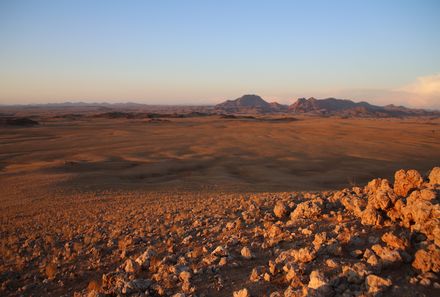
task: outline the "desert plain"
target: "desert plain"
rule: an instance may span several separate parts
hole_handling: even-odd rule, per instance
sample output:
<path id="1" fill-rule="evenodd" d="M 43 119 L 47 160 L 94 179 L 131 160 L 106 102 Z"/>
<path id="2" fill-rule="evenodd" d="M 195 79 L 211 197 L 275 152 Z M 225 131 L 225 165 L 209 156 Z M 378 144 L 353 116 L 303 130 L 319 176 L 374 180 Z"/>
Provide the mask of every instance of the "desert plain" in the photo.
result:
<path id="1" fill-rule="evenodd" d="M 108 118 L 89 116 L 53 116 L 46 114 L 38 117 L 39 125 L 28 127 L 0 127 L 0 207 L 1 211 L 0 296 L 335 296 L 435 296 L 440 294 L 439 263 L 439 172 L 431 169 L 440 165 L 440 119 L 425 117 L 403 118 L 351 118 L 304 116 L 275 116 L 229 117 L 214 115 L 179 118 L 142 119 Z M 412 213 L 412 208 L 427 209 L 421 218 Z"/>

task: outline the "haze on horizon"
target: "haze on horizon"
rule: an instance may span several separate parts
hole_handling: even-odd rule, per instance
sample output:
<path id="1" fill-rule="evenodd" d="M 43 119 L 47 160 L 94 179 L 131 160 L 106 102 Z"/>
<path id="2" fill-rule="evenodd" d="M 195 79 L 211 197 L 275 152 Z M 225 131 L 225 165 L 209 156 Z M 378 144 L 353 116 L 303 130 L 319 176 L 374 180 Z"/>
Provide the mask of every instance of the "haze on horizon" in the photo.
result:
<path id="1" fill-rule="evenodd" d="M 440 2 L 435 0 L 411 1 L 268 1 L 81 1 L 43 1 L 0 0 L 0 104 L 41 103 L 72 101 L 97 102 L 137 102 L 151 104 L 212 104 L 248 93 L 258 94 L 269 101 L 291 103 L 298 97 L 329 97 L 348 98 L 358 101 L 365 100 L 378 105 L 394 104 L 425 108 L 440 108 L 440 7 Z"/>

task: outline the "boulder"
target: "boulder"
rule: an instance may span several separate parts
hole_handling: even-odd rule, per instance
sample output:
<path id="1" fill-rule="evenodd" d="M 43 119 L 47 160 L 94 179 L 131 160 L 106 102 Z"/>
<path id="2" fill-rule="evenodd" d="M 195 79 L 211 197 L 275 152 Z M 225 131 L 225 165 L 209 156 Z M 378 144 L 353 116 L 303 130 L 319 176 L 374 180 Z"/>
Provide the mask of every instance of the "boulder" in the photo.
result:
<path id="1" fill-rule="evenodd" d="M 380 226 L 382 222 L 382 217 L 378 211 L 372 207 L 369 206 L 362 212 L 361 217 L 361 223 L 364 225 Z"/>
<path id="2" fill-rule="evenodd" d="M 404 170 L 400 170 L 395 173 L 394 191 L 397 195 L 405 197 L 410 191 L 418 188 L 422 185 L 423 181 L 423 179 L 419 173 L 415 170 L 410 170 L 406 171 Z"/>
<path id="3" fill-rule="evenodd" d="M 331 287 L 329 285 L 327 280 L 322 272 L 318 270 L 315 270 L 310 273 L 310 280 L 308 284 L 308 288 L 311 289 L 324 293 L 330 291 L 331 291 Z"/>
<path id="4" fill-rule="evenodd" d="M 415 253 L 414 258 L 412 265 L 415 269 L 425 272 L 432 271 L 437 273 L 440 272 L 440 249 L 434 245 L 430 245 L 425 249 L 420 249 Z"/>
<path id="5" fill-rule="evenodd" d="M 440 185 L 440 167 L 436 167 L 432 169 L 429 175 L 429 183 L 433 185 Z"/>
<path id="6" fill-rule="evenodd" d="M 373 274 L 371 274 L 366 277 L 365 284 L 368 290 L 368 293 L 373 295 L 385 290 L 386 289 L 392 285 L 392 284 L 391 280 L 383 278 Z"/>
<path id="7" fill-rule="evenodd" d="M 241 256 L 246 259 L 248 259 L 248 260 L 253 258 L 253 255 L 250 249 L 246 246 L 241 249 Z"/>
<path id="8" fill-rule="evenodd" d="M 371 248 L 382 261 L 386 264 L 391 263 L 403 261 L 402 260 L 401 256 L 398 251 L 394 250 L 391 249 L 387 247 L 383 247 L 379 244 L 375 244 Z"/>
<path id="9" fill-rule="evenodd" d="M 247 289 L 245 288 L 243 289 L 242 289 L 238 291 L 234 291 L 233 293 L 233 297 L 250 297 L 250 295 Z"/>
<path id="10" fill-rule="evenodd" d="M 321 212 L 322 210 L 322 201 L 318 200 L 309 200 L 311 201 L 306 201 L 299 204 L 297 206 L 293 212 L 291 212 L 290 216 L 291 220 L 304 219 L 308 219 L 317 217 Z"/>
<path id="11" fill-rule="evenodd" d="M 286 206 L 282 201 L 278 201 L 275 205 L 273 211 L 276 217 L 280 218 L 284 217 L 287 213 L 288 211 Z"/>
<path id="12" fill-rule="evenodd" d="M 386 232 L 388 233 L 384 233 L 381 238 L 383 242 L 384 242 L 390 247 L 397 249 L 405 250 L 409 245 L 409 240 L 403 235 L 397 236 L 391 232 Z"/>

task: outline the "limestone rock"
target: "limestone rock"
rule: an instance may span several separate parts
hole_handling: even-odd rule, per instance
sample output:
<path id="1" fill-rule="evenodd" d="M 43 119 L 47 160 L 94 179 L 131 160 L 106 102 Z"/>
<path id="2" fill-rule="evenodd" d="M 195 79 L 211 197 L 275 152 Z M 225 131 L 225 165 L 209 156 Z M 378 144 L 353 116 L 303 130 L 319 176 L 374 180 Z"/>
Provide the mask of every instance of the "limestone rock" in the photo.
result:
<path id="1" fill-rule="evenodd" d="M 301 219 L 305 219 L 314 218 L 320 214 L 322 209 L 322 202 L 317 200 L 318 201 L 306 201 L 299 204 L 297 206 L 290 216 L 291 220 Z"/>
<path id="2" fill-rule="evenodd" d="M 325 287 L 328 287 L 328 282 L 323 273 L 318 270 L 315 270 L 310 273 L 310 280 L 308 284 L 308 288 L 314 289 L 316 290 L 321 289 Z"/>
<path id="3" fill-rule="evenodd" d="M 398 251 L 390 249 L 391 248 L 385 247 L 380 246 L 382 245 L 377 244 L 372 246 L 372 249 L 376 254 L 385 264 L 390 263 L 398 262 L 402 261 L 401 255 L 400 255 Z"/>
<path id="4" fill-rule="evenodd" d="M 440 167 L 436 167 L 432 169 L 429 175 L 429 183 L 433 185 L 439 185 L 440 183 Z"/>
<path id="5" fill-rule="evenodd" d="M 373 208 L 368 206 L 362 213 L 361 218 L 361 223 L 364 225 L 370 225 L 374 226 L 381 225 L 382 219 L 382 218 L 378 211 Z"/>
<path id="6" fill-rule="evenodd" d="M 233 293 L 233 297 L 250 297 L 250 295 L 247 289 L 245 288 L 243 289 L 242 289 L 238 291 L 234 291 Z"/>
<path id="7" fill-rule="evenodd" d="M 383 242 L 384 242 L 390 247 L 397 249 L 405 250 L 409 245 L 409 240 L 403 236 L 397 236 L 391 232 L 387 232 L 386 234 L 385 232 L 381 238 Z"/>
<path id="8" fill-rule="evenodd" d="M 253 269 L 250 276 L 250 281 L 255 282 L 261 281 L 263 279 L 265 272 L 266 271 L 264 266 L 260 266 L 253 268 Z"/>
<path id="9" fill-rule="evenodd" d="M 125 272 L 130 273 L 135 273 L 139 272 L 140 268 L 139 264 L 132 260 L 132 259 L 128 259 L 123 263 L 122 267 Z"/>
<path id="10" fill-rule="evenodd" d="M 380 292 L 391 286 L 392 284 L 391 280 L 382 278 L 376 275 L 372 274 L 371 274 L 366 277 L 365 284 L 368 290 L 368 293 L 373 294 L 379 293 Z"/>
<path id="11" fill-rule="evenodd" d="M 432 271 L 437 273 L 440 272 L 440 249 L 438 248 L 434 245 L 430 245 L 428 248 L 424 249 L 419 249 L 415 254 L 414 260 L 412 264 L 414 268 L 424 272 Z"/>
<path id="12" fill-rule="evenodd" d="M 397 195 L 405 197 L 412 190 L 418 188 L 422 185 L 423 181 L 423 179 L 419 173 L 415 170 L 410 170 L 406 171 L 404 170 L 400 170 L 395 173 L 394 191 Z"/>
<path id="13" fill-rule="evenodd" d="M 182 271 L 181 273 L 180 271 L 179 278 L 184 282 L 189 282 L 192 276 L 190 272 L 188 271 Z"/>
<path id="14" fill-rule="evenodd" d="M 287 213 L 287 208 L 285 204 L 281 201 L 278 201 L 275 205 L 273 211 L 276 217 L 280 218 L 284 217 Z"/>
<path id="15" fill-rule="evenodd" d="M 246 259 L 248 259 L 248 260 L 253 258 L 253 255 L 251 251 L 248 247 L 243 247 L 241 250 L 241 256 Z"/>

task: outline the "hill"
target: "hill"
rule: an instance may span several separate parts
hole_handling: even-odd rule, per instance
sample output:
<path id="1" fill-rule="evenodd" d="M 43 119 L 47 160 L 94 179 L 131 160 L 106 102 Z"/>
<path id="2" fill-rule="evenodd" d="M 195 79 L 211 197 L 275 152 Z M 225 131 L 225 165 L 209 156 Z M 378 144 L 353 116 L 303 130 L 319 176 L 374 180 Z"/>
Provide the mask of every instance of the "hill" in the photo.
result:
<path id="1" fill-rule="evenodd" d="M 329 98 L 325 99 L 317 99 L 312 97 L 308 99 L 300 98 L 294 103 L 288 107 L 289 112 L 298 113 L 307 113 L 323 115 L 355 116 L 362 117 L 390 117 L 413 116 L 419 116 L 440 115 L 440 113 L 436 111 L 430 111 L 419 109 L 412 109 L 401 106 L 396 106 L 392 105 L 382 106 L 373 105 L 367 102 L 354 102 L 350 100 L 344 99 Z"/>
<path id="2" fill-rule="evenodd" d="M 229 113 L 270 113 L 287 111 L 287 106 L 275 102 L 271 103 L 267 102 L 259 96 L 255 95 L 245 95 L 241 97 L 234 100 L 228 100 L 215 106 L 215 110 L 218 112 Z"/>

